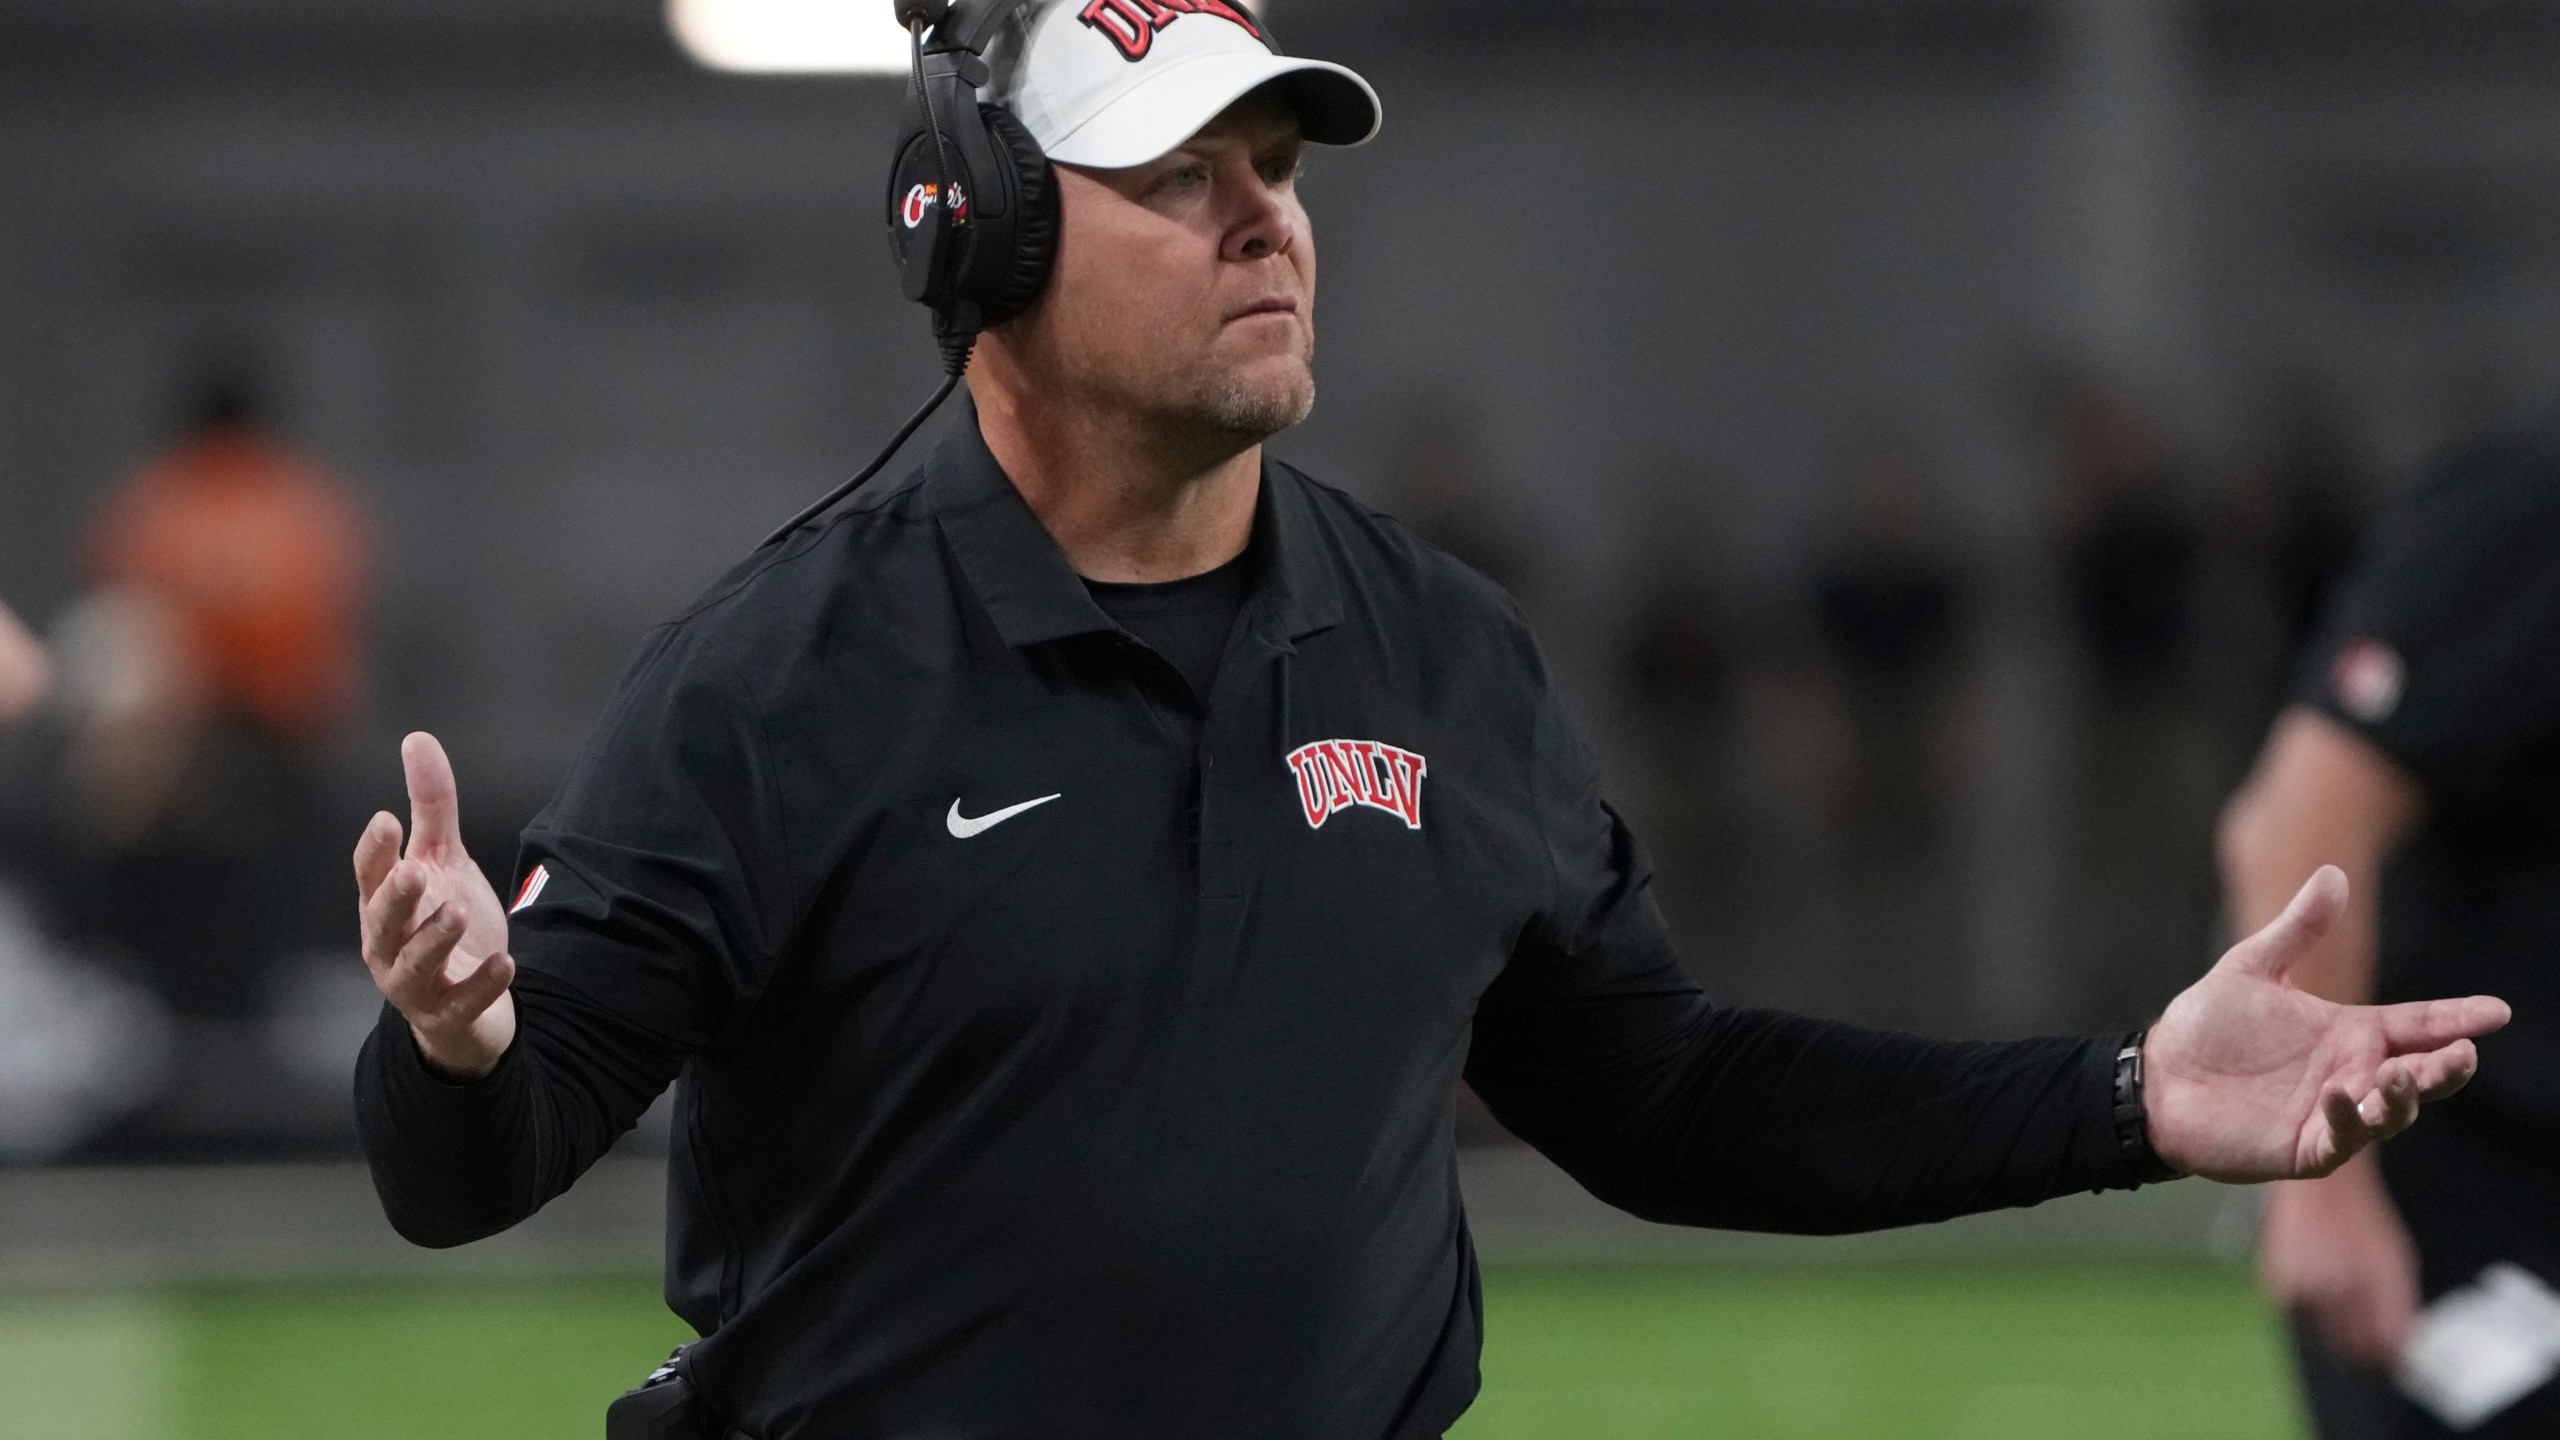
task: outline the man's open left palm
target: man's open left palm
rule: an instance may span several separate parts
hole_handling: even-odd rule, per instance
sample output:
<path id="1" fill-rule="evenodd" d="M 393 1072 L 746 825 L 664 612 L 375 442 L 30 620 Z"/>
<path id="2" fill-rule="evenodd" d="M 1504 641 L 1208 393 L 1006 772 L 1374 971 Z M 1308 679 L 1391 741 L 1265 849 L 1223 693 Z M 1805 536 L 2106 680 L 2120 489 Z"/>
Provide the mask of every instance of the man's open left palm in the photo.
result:
<path id="1" fill-rule="evenodd" d="M 2495 997 L 2477 996 L 2384 1006 L 2341 1006 L 2293 987 L 2286 972 L 2319 942 L 2344 909 L 2348 884 L 2342 870 L 2324 866 L 2308 881 L 2279 918 L 2229 951 L 2205 977 L 2176 998 L 2151 1031 L 2145 1049 L 2145 1088 L 2153 1149 L 2183 1172 L 2232 1183 L 2326 1176 L 2369 1143 L 2396 1134 L 2414 1120 L 2421 1104 L 2451 1095 L 2469 1081 L 2479 1059 L 2472 1039 L 2507 1024 L 2509 1007 Z"/>

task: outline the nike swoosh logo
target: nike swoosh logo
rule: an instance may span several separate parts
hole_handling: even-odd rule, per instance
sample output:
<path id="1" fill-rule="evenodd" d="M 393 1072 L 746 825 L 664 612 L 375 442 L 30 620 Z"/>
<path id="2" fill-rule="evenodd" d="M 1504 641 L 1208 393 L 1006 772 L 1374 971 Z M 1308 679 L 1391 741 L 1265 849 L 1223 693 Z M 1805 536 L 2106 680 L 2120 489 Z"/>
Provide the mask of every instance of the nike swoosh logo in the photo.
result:
<path id="1" fill-rule="evenodd" d="M 947 830 L 954 838 L 969 839 L 1023 813 L 1060 798 L 1059 793 L 1048 796 L 1020 803 L 977 818 L 967 818 L 962 815 L 959 802 L 956 798 L 946 818 Z"/>

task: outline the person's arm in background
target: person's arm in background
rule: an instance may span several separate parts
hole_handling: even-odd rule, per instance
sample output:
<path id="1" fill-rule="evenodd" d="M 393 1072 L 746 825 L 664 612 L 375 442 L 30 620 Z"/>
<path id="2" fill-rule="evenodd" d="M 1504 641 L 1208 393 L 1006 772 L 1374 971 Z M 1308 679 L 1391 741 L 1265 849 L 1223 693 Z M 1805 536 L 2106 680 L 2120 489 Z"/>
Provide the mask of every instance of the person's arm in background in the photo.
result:
<path id="1" fill-rule="evenodd" d="M 2370 1000 L 2378 980 L 2380 873 L 2433 816 L 2461 822 L 2512 802 L 2519 757 L 2560 731 L 2560 435 L 2549 416 L 2523 429 L 2462 445 L 2429 468 L 2371 528 L 2298 675 L 2293 706 L 2278 719 L 2255 771 L 2226 812 L 2219 845 L 2233 920 L 2242 931 L 2260 922 L 2313 867 L 2334 863 L 2350 874 L 2354 896 L 2341 924 L 2294 967 L 2299 988 L 2348 1004 Z M 2265 1286 L 2340 1357 L 2378 1369 L 2396 1361 L 2417 1315 L 2422 1288 L 2412 1240 L 2383 1187 L 2379 1166 L 2366 1156 L 2334 1176 L 2279 1186 L 2269 1197 L 2260 1261 Z"/>
<path id="2" fill-rule="evenodd" d="M 2424 800 L 2418 782 L 2372 743 L 2319 711 L 2299 705 L 2280 717 L 2252 774 L 2225 812 L 2219 838 L 2221 868 L 2235 930 L 2244 934 L 2266 924 L 2319 865 L 2337 864 L 2352 882 L 2348 909 L 2325 938 L 2294 965 L 2291 978 L 2302 990 L 2342 1004 L 2369 1004 L 2374 995 L 2381 871 L 2417 822 Z M 2385 1369 L 2398 1357 L 2417 1315 L 2420 1295 L 2416 1249 L 2382 1182 L 2376 1158 L 2368 1151 L 2326 1178 L 2280 1182 L 2269 1192 L 2261 1240 L 2260 1275 L 2273 1300 L 2304 1315 L 2332 1350 L 2368 1368 Z"/>
<path id="3" fill-rule="evenodd" d="M 51 689 L 54 670 L 48 653 L 5 604 L 0 604 L 0 732 L 8 729 L 39 706 Z"/>

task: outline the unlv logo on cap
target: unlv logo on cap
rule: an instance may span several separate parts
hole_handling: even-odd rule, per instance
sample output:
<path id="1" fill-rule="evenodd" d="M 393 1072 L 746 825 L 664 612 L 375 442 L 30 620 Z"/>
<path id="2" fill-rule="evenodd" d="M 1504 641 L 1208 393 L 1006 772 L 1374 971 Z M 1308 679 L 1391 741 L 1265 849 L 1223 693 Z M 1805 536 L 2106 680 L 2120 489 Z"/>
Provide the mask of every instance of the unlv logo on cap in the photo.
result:
<path id="1" fill-rule="evenodd" d="M 1137 62 L 1150 52 L 1157 30 L 1188 14 L 1214 15 L 1240 26 L 1258 40 L 1265 38 L 1250 17 L 1229 0 L 1089 0 L 1080 13 L 1082 23 L 1110 38 L 1128 62 Z"/>
<path id="2" fill-rule="evenodd" d="M 1420 788 L 1428 768 L 1424 756 L 1379 742 L 1337 739 L 1314 742 L 1290 752 L 1286 758 L 1296 777 L 1304 814 L 1311 829 L 1321 828 L 1333 815 L 1355 806 L 1365 806 L 1397 816 L 1411 830 L 1421 829 Z"/>

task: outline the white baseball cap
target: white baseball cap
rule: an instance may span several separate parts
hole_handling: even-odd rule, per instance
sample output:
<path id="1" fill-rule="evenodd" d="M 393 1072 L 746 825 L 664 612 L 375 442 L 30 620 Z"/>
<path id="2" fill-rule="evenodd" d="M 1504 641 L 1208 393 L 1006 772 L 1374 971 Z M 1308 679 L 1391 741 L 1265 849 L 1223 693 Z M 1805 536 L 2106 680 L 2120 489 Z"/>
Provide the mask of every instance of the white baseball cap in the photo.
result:
<path id="1" fill-rule="evenodd" d="M 1297 111 L 1305 140 L 1323 145 L 1357 145 L 1378 133 L 1381 105 L 1369 82 L 1342 65 L 1277 55 L 1243 0 L 1042 0 L 1022 7 L 988 54 L 995 81 L 984 97 L 1014 112 L 1053 161 L 1096 168 L 1123 168 L 1149 163 L 1181 145 L 1237 100 L 1262 85 L 1278 82 Z"/>

